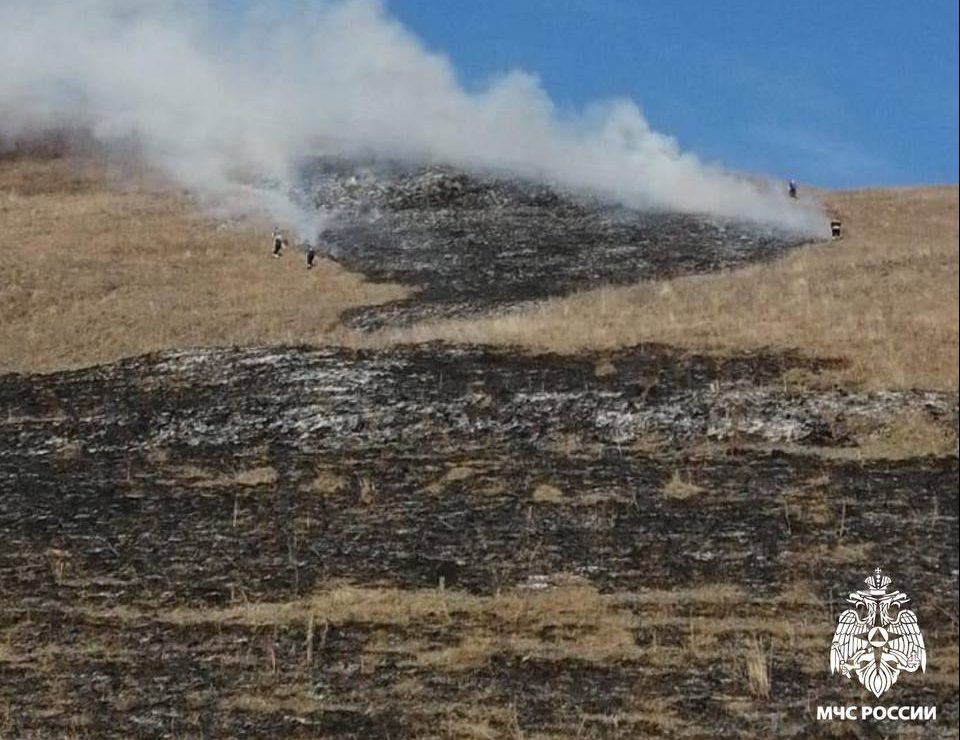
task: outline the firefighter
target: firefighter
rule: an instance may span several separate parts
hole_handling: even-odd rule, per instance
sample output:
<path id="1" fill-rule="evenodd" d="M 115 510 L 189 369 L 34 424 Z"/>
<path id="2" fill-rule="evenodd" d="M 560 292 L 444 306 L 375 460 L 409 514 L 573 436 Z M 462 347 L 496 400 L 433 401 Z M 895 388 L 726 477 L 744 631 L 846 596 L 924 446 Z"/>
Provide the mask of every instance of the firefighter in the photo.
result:
<path id="1" fill-rule="evenodd" d="M 313 269 L 315 263 L 316 253 L 316 249 L 309 241 L 305 241 L 304 246 L 306 257 L 306 266 L 308 270 Z"/>
<path id="2" fill-rule="evenodd" d="M 788 184 L 788 192 L 790 197 L 796 199 L 797 197 L 797 184 L 795 180 L 791 179 Z"/>
<path id="3" fill-rule="evenodd" d="M 280 258 L 285 241 L 283 233 L 278 226 L 274 228 L 272 236 L 273 248 L 273 258 Z"/>

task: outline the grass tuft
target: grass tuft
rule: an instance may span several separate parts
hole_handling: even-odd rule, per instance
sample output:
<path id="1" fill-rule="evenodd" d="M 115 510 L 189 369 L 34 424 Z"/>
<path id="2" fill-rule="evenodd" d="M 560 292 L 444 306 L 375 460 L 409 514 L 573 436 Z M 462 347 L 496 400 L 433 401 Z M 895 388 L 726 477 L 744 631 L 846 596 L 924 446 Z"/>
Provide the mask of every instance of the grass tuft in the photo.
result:
<path id="1" fill-rule="evenodd" d="M 762 640 L 758 637 L 749 640 L 746 657 L 746 669 L 749 688 L 751 693 L 755 698 L 766 699 L 770 697 L 769 656 Z"/>
<path id="2" fill-rule="evenodd" d="M 694 483 L 677 470 L 674 471 L 670 479 L 663 485 L 662 490 L 665 495 L 669 498 L 680 500 L 685 500 L 694 496 L 704 490 L 702 487 Z"/>

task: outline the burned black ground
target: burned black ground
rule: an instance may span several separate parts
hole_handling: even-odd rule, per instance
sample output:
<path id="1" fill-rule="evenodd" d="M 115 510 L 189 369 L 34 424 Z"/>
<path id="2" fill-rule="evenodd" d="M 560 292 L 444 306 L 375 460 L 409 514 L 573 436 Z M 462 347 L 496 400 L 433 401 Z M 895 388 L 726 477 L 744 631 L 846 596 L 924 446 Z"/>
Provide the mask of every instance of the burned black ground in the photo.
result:
<path id="1" fill-rule="evenodd" d="M 875 702 L 828 670 L 830 639 L 845 598 L 879 564 L 912 599 L 930 651 L 926 675 L 904 674 L 892 693 L 897 704 L 937 704 L 937 723 L 895 729 L 948 738 L 957 725 L 957 452 L 907 439 L 872 448 L 869 442 L 902 428 L 956 435 L 957 394 L 919 391 L 861 392 L 829 385 L 837 362 L 775 351 L 713 357 L 652 345 L 608 353 L 559 356 L 441 344 L 383 349 L 264 347 L 170 351 L 66 373 L 0 376 L 0 737 L 452 737 L 817 736 L 829 731 L 882 738 L 890 728 L 871 724 L 825 728 L 815 720 L 815 706 Z M 308 198 L 336 213 L 322 241 L 341 261 L 373 278 L 418 286 L 408 301 L 360 310 L 347 319 L 360 328 L 475 312 L 598 285 L 721 268 L 778 254 L 798 241 L 794 236 L 695 216 L 640 214 L 528 183 L 431 169 L 364 170 L 333 163 L 309 175 Z"/>
<path id="2" fill-rule="evenodd" d="M 957 723 L 957 457 L 858 460 L 856 435 L 909 411 L 956 428 L 957 395 L 931 392 L 863 393 L 792 386 L 790 372 L 817 373 L 830 363 L 764 353 L 715 358 L 657 347 L 566 357 L 434 345 L 377 351 L 297 348 L 195 350 L 152 355 L 81 371 L 0 378 L 0 702 L 4 736 L 300 736 L 404 737 L 477 733 L 603 736 L 818 735 L 813 706 L 867 701 L 827 670 L 830 638 L 844 598 L 879 563 L 912 598 L 932 654 L 927 675 L 905 674 L 895 688 L 897 704 L 938 704 L 940 720 L 924 729 L 929 736 L 951 736 Z M 465 614 L 430 623 L 326 619 L 314 635 L 302 619 L 257 623 L 202 617 L 204 611 L 243 605 L 295 603 L 337 582 L 410 593 L 538 593 L 572 577 L 589 584 L 633 615 L 632 639 L 640 652 L 616 659 L 492 647 L 489 657 L 462 667 L 425 662 L 491 617 Z M 756 637 L 770 650 L 770 698 L 755 697 L 746 678 L 744 651 Z M 720 604 L 650 596 L 733 586 L 739 597 Z M 669 486 L 678 474 L 695 488 L 679 496 Z M 547 646 L 563 638 L 547 626 L 537 639 Z M 865 736 L 882 736 L 885 728 L 862 725 Z"/>
<path id="3" fill-rule="evenodd" d="M 345 265 L 374 279 L 415 286 L 420 290 L 406 300 L 354 310 L 345 317 L 349 324 L 364 328 L 477 313 L 593 287 L 725 268 L 773 256 L 802 241 L 804 236 L 760 226 L 704 216 L 631 210 L 547 186 L 503 177 L 469 175 L 442 167 L 420 168 L 321 161 L 310 170 L 308 189 L 315 205 L 334 213 L 334 219 L 320 237 L 325 249 Z"/>

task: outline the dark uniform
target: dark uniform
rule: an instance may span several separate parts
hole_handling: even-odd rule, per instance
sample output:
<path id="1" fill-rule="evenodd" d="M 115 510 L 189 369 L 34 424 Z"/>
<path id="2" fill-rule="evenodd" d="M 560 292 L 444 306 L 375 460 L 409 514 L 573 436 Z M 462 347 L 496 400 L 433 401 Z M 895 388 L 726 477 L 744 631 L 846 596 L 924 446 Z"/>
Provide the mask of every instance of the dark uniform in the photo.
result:
<path id="1" fill-rule="evenodd" d="M 273 232 L 273 257 L 277 258 L 281 256 L 284 240 L 282 232 L 279 228 L 275 228 Z"/>

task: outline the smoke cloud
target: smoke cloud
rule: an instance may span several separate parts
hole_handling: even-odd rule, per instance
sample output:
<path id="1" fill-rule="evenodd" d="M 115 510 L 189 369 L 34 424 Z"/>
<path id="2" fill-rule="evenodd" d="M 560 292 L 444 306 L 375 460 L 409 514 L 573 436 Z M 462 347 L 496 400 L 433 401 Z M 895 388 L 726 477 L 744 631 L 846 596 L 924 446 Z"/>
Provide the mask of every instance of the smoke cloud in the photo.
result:
<path id="1" fill-rule="evenodd" d="M 448 59 L 428 50 L 375 0 L 328 2 L 281 16 L 265 7 L 226 14 L 204 3 L 167 0 L 6 0 L 0 6 L 0 136 L 12 137 L 66 127 L 82 127 L 107 146 L 134 140 L 150 162 L 196 193 L 235 208 L 259 208 L 304 233 L 314 232 L 319 216 L 298 206 L 289 196 L 301 164 L 314 155 L 370 155 L 449 164 L 469 170 L 511 173 L 594 194 L 632 207 L 668 209 L 755 220 L 810 234 L 823 232 L 823 218 L 816 208 L 788 199 L 781 185 L 731 173 L 680 150 L 673 139 L 651 129 L 637 105 L 627 99 L 597 103 L 573 117 L 560 115 L 534 75 L 513 71 L 478 92 L 465 91 Z"/>

